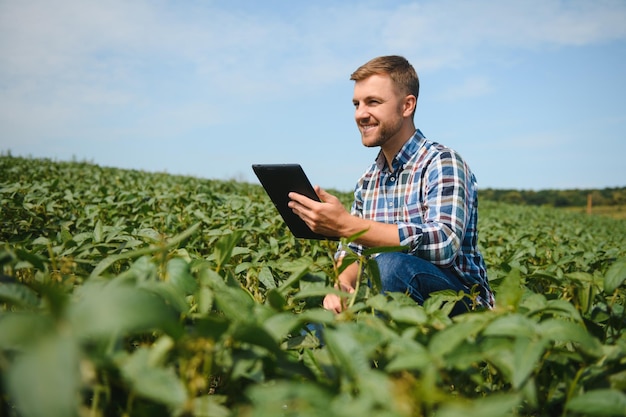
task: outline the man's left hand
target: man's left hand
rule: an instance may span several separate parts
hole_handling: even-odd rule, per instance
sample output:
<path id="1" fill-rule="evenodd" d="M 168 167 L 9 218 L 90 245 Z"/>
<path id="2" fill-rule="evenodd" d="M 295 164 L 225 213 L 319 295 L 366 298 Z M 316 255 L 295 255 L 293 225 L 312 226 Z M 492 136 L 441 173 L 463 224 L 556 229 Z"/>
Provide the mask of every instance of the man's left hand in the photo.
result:
<path id="1" fill-rule="evenodd" d="M 326 192 L 318 186 L 315 186 L 315 190 L 321 201 L 322 202 L 318 202 L 298 193 L 292 192 L 287 196 L 292 200 L 287 204 L 308 226 L 313 231 L 320 234 L 331 237 L 342 237 L 342 230 L 351 216 L 339 199 L 335 196 Z"/>

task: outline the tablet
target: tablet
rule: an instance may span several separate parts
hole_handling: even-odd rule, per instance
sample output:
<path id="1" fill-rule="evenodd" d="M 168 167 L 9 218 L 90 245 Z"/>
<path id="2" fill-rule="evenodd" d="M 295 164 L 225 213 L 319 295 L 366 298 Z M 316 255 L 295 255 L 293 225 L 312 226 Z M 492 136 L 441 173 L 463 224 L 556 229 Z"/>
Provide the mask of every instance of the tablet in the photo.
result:
<path id="1" fill-rule="evenodd" d="M 252 167 L 257 177 L 288 227 L 295 237 L 307 239 L 330 240 L 338 240 L 338 238 L 325 236 L 312 231 L 301 218 L 294 213 L 288 206 L 289 199 L 288 194 L 292 191 L 306 196 L 316 201 L 320 201 L 312 186 L 302 168 L 299 164 L 254 164 Z"/>

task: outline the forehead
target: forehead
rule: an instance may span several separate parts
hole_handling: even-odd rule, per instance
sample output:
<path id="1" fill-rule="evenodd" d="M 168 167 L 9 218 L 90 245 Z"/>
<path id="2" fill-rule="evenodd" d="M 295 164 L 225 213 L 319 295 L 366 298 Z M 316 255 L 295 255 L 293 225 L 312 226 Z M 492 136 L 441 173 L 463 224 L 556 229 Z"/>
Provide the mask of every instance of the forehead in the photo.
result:
<path id="1" fill-rule="evenodd" d="M 355 82 L 353 100 L 360 100 L 367 97 L 374 97 L 389 98 L 397 95 L 397 90 L 391 78 L 385 74 L 376 74 L 367 78 Z"/>

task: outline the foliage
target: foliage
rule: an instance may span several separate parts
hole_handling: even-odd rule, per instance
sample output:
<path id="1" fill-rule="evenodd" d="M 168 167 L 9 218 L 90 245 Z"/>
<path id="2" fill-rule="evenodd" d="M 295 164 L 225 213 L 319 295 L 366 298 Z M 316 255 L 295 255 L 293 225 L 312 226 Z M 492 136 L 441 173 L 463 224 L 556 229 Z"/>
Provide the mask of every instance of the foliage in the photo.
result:
<path id="1" fill-rule="evenodd" d="M 3 275 L 0 285 L 0 414 L 10 416 L 322 416 L 374 415 L 379 416 L 621 416 L 626 414 L 626 315 L 624 308 L 626 269 L 626 222 L 492 202 L 481 202 L 480 239 L 498 304 L 494 310 L 474 311 L 451 319 L 447 315 L 455 302 L 469 302 L 460 295 L 443 292 L 419 306 L 402 294 L 379 294 L 375 270 L 365 257 L 351 259 L 361 263 L 363 285 L 350 297 L 348 310 L 336 316 L 320 308 L 322 296 L 331 291 L 338 271 L 333 263 L 334 243 L 293 239 L 261 188 L 255 185 L 104 168 L 89 164 L 4 157 L 0 160 L 0 263 Z"/>
<path id="2" fill-rule="evenodd" d="M 626 203 L 626 187 L 610 187 L 602 189 L 593 189 L 537 190 L 495 189 L 481 189 L 478 196 L 484 201 L 488 200 L 516 204 L 536 205 L 541 206 L 545 205 L 555 207 L 586 207 L 590 197 L 594 206 L 614 206 L 623 208 Z"/>

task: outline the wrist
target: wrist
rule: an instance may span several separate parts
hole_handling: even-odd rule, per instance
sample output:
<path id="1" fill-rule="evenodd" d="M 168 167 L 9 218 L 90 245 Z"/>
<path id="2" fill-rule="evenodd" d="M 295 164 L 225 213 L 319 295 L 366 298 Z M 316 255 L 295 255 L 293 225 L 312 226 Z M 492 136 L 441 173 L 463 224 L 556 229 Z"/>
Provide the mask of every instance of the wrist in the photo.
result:
<path id="1" fill-rule="evenodd" d="M 353 286 L 352 284 L 339 281 L 334 285 L 334 287 L 335 289 L 346 292 L 352 293 L 354 290 Z"/>
<path id="2" fill-rule="evenodd" d="M 339 231 L 341 237 L 345 238 L 349 238 L 354 235 L 363 231 L 368 228 L 368 226 L 365 221 L 361 218 L 351 214 L 348 214 L 345 218 L 340 224 L 341 224 Z"/>

